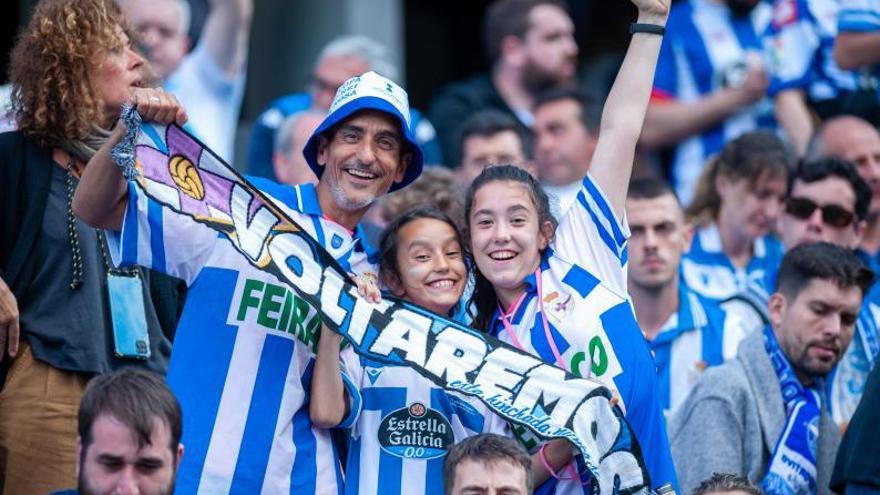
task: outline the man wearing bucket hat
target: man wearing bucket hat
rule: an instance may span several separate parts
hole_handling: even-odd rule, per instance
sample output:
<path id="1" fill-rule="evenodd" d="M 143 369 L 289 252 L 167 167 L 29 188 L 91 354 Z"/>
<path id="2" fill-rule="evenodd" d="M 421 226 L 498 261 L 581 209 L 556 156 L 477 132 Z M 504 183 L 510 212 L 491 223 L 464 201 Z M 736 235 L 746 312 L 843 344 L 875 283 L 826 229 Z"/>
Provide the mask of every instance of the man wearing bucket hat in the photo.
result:
<path id="1" fill-rule="evenodd" d="M 303 151 L 306 161 L 319 179 L 316 189 L 319 202 L 325 214 L 352 231 L 364 213 L 379 196 L 406 186 L 420 175 L 422 168 L 422 153 L 410 129 L 410 116 L 406 94 L 399 86 L 372 71 L 347 80 L 339 89 L 327 116 L 308 141 Z"/>
<path id="2" fill-rule="evenodd" d="M 123 137 L 125 124 L 120 124 L 107 143 L 87 165 L 74 198 L 74 211 L 92 226 L 108 230 L 109 251 L 117 265 L 141 263 L 186 280 L 190 291 L 177 331 L 167 380 L 184 410 L 183 439 L 188 448 L 179 468 L 176 493 L 210 493 L 337 494 L 341 488 L 342 473 L 328 431 L 313 427 L 309 419 L 309 384 L 320 317 L 275 276 L 252 267 L 229 242 L 218 238 L 216 231 L 152 202 L 136 185 L 127 183 L 109 157 L 109 149 Z M 417 178 L 422 168 L 422 154 L 411 132 L 406 91 L 373 71 L 351 79 L 341 86 L 325 120 L 318 127 L 303 150 L 306 160 L 319 179 L 318 184 L 302 184 L 293 188 L 262 179 L 253 181 L 264 193 L 305 216 L 302 226 L 350 273 L 363 274 L 376 271 L 367 254 L 358 223 L 372 202 L 390 190 L 402 188 Z M 160 90 L 142 90 L 132 99 L 145 121 L 164 123 L 185 121 L 185 115 L 174 99 Z M 342 426 L 356 417 L 358 407 L 354 403 Z"/>

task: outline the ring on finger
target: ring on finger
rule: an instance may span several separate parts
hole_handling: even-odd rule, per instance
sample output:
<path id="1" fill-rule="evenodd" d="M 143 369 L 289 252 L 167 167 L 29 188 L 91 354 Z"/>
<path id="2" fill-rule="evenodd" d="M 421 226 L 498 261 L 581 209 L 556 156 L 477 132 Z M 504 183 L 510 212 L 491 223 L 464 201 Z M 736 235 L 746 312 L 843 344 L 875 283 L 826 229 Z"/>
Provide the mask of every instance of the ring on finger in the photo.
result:
<path id="1" fill-rule="evenodd" d="M 151 96 L 150 98 L 149 96 L 149 101 L 152 101 L 157 102 L 161 101 L 159 97 Z"/>

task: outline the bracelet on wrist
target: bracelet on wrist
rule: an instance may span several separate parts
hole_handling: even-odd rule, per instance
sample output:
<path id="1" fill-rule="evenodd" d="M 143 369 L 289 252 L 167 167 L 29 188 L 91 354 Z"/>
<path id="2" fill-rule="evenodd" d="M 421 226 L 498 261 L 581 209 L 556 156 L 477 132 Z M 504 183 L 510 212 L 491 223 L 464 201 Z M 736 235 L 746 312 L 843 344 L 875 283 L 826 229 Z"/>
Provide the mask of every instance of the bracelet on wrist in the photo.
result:
<path id="1" fill-rule="evenodd" d="M 545 454 L 545 449 L 548 443 L 545 443 L 539 448 L 538 455 L 540 461 L 544 468 L 549 472 L 550 476 L 562 482 L 563 478 L 556 473 L 554 469 L 550 465 Z"/>
<path id="2" fill-rule="evenodd" d="M 629 29 L 630 34 L 642 33 L 651 34 L 655 34 L 661 36 L 665 35 L 665 26 L 654 24 L 632 22 Z"/>

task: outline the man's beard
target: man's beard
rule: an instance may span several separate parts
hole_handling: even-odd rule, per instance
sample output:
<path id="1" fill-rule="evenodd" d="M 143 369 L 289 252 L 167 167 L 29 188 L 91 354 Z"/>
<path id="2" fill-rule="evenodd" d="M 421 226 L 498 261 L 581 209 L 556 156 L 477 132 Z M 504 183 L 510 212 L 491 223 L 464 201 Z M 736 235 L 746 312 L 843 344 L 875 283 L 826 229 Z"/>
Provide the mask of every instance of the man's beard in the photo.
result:
<path id="1" fill-rule="evenodd" d="M 360 200 L 351 198 L 337 182 L 330 185 L 330 191 L 337 205 L 342 209 L 348 211 L 357 211 L 365 209 L 375 202 L 378 197 L 372 196 L 368 196 Z"/>
<path id="2" fill-rule="evenodd" d="M 569 78 L 564 78 L 551 74 L 537 66 L 536 64 L 530 62 L 524 67 L 521 79 L 521 83 L 531 94 L 535 95 L 552 88 L 562 86 L 569 86 L 573 84 L 573 79 Z"/>
<path id="3" fill-rule="evenodd" d="M 745 17 L 749 16 L 753 9 L 758 5 L 759 1 L 753 0 L 726 0 L 727 6 L 735 17 Z"/>
<path id="4" fill-rule="evenodd" d="M 673 280 L 671 277 L 667 279 L 652 279 L 636 281 L 632 280 L 633 285 L 642 291 L 643 291 L 656 297 L 664 290 L 672 284 Z"/>
<path id="5" fill-rule="evenodd" d="M 77 485 L 78 495 L 98 495 L 85 478 L 84 473 L 85 469 L 80 468 L 78 476 Z M 172 475 L 169 485 L 159 492 L 158 495 L 170 495 L 174 493 L 176 476 L 176 468 Z"/>

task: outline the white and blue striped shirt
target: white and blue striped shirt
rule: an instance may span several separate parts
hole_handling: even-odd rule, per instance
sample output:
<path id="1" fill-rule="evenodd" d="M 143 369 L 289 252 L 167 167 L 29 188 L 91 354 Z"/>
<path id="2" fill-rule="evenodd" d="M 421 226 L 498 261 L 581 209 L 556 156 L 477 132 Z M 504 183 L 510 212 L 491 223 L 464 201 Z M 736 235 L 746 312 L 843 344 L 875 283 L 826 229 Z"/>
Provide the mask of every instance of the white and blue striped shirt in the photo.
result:
<path id="1" fill-rule="evenodd" d="M 447 451 L 453 444 L 471 436 L 482 433 L 510 434 L 507 422 L 492 412 L 479 400 L 444 390 L 411 368 L 400 366 L 389 366 L 360 357 L 349 348 L 342 353 L 346 373 L 359 388 L 359 413 L 353 420 L 346 469 L 345 494 L 350 495 L 360 494 L 405 495 L 426 495 L 444 492 L 443 465 Z"/>
<path id="2" fill-rule="evenodd" d="M 557 364 L 550 340 L 559 352 L 563 366 L 575 375 L 594 378 L 619 394 L 629 423 L 638 439 L 654 488 L 667 484 L 678 485 L 669 449 L 656 380 L 656 370 L 646 341 L 637 324 L 628 296 L 626 280 L 628 226 L 617 218 L 604 194 L 589 175 L 584 178 L 576 200 L 564 215 L 556 231 L 554 240 L 544 253 L 540 264 L 541 294 L 537 290 L 537 281 L 534 273 L 525 279 L 527 286 L 524 298 L 512 316 L 510 323 L 518 341 L 531 353 L 550 363 Z M 560 481 L 552 478 L 535 490 L 536 494 L 586 494 L 590 489 L 578 480 Z M 490 333 L 503 341 L 516 345 L 500 320 L 500 311 L 496 310 Z M 513 429 L 529 448 L 538 445 L 520 427 Z M 577 457 L 578 472 L 586 471 L 581 458 Z M 542 323 L 547 317 L 549 337 Z"/>
<path id="3" fill-rule="evenodd" d="M 839 5 L 837 0 L 775 0 L 773 18 L 765 35 L 765 41 L 773 66 L 771 82 L 768 91 L 771 96 L 788 89 L 801 89 L 814 101 L 822 101 L 837 97 L 840 92 L 850 92 L 857 89 L 857 79 L 854 72 L 841 70 L 836 64 L 833 53 L 838 21 Z"/>
<path id="4" fill-rule="evenodd" d="M 783 247 L 777 239 L 769 235 L 756 239 L 753 244 L 753 256 L 744 268 L 736 267 L 723 251 L 720 234 L 715 223 L 697 230 L 690 250 L 683 258 L 681 264 L 681 272 L 683 279 L 689 288 L 704 297 L 716 300 L 723 300 L 745 290 L 750 281 L 759 281 L 769 272 L 775 272 L 783 256 Z"/>
<path id="5" fill-rule="evenodd" d="M 679 308 L 669 319 L 653 340 L 649 341 L 659 373 L 659 387 L 662 404 L 668 418 L 684 402 L 704 369 L 709 366 L 715 366 L 735 357 L 738 344 L 747 333 L 746 328 L 735 315 L 728 314 L 716 303 L 701 297 L 689 289 L 681 281 L 679 291 Z"/>
<path id="6" fill-rule="evenodd" d="M 853 32 L 871 32 L 880 30 L 880 0 L 839 0 L 840 8 L 838 19 L 838 30 L 842 32 L 846 31 Z"/>
<path id="7" fill-rule="evenodd" d="M 684 0 L 673 5 L 668 20 L 655 76 L 652 100 L 658 103 L 672 99 L 684 103 L 697 101 L 722 88 L 739 84 L 743 81 L 750 58 L 764 60 L 761 37 L 770 22 L 771 8 L 763 2 L 759 3 L 748 17 L 740 18 L 734 17 L 724 3 L 707 0 Z M 674 154 L 672 168 L 675 190 L 685 205 L 691 201 L 696 182 L 708 158 L 721 150 L 726 142 L 758 127 L 774 127 L 773 108 L 769 99 L 765 99 L 732 115 L 722 123 L 685 140 L 678 145 Z"/>
<path id="8" fill-rule="evenodd" d="M 108 236 L 115 263 L 123 265 L 140 264 L 183 279 L 190 288 L 176 334 L 167 381 L 183 407 L 183 439 L 186 449 L 177 475 L 176 494 L 342 494 L 342 472 L 327 430 L 314 428 L 309 417 L 309 394 L 316 339 L 321 323 L 316 311 L 294 295 L 293 291 L 277 278 L 252 266 L 233 246 L 216 231 L 159 205 L 132 184 L 129 189 L 129 202 L 121 232 Z M 350 272 L 375 271 L 359 241 L 341 226 L 323 220 L 313 185 L 303 185 L 293 188 L 264 181 L 257 184 Z"/>
<path id="9" fill-rule="evenodd" d="M 869 33 L 880 31 L 880 0 L 839 0 L 840 4 L 840 11 L 838 17 L 838 32 Z M 870 79 L 877 79 L 880 75 L 880 64 L 876 64 L 870 72 L 874 76 Z M 869 81 L 873 84 L 877 81 Z"/>

